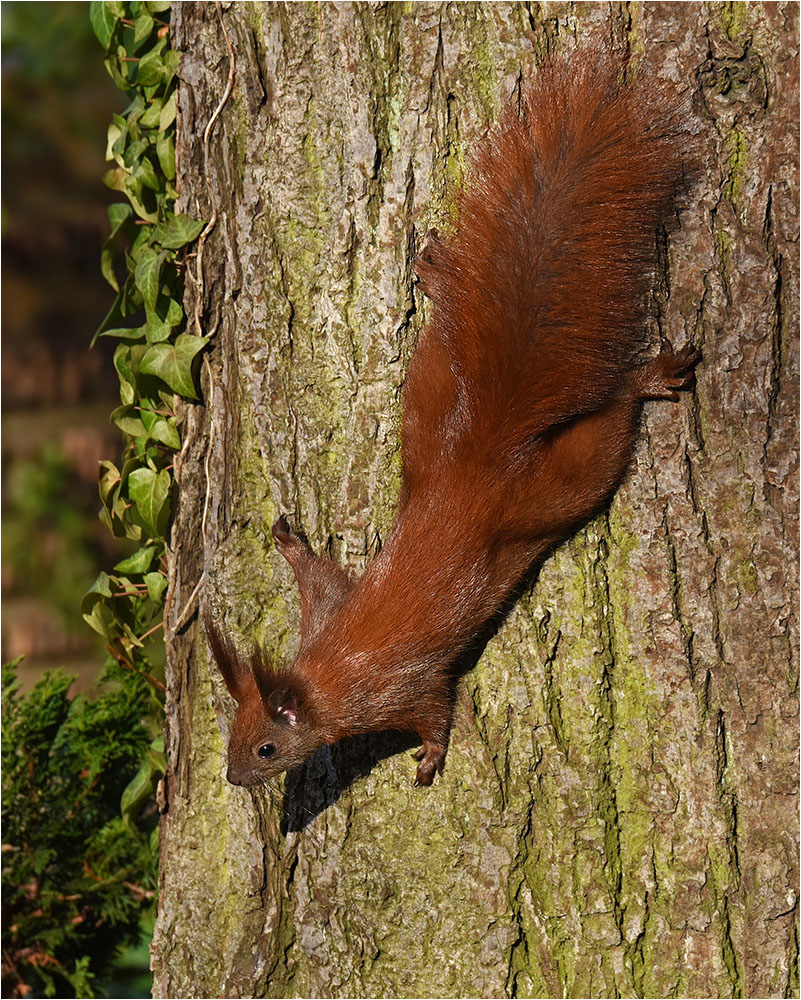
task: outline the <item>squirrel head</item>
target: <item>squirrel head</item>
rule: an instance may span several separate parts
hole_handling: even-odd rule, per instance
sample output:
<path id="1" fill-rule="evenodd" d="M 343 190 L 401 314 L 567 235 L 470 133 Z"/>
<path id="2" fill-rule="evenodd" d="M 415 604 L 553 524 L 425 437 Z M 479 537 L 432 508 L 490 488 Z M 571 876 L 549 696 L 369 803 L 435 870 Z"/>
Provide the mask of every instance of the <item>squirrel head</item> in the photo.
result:
<path id="1" fill-rule="evenodd" d="M 227 780 L 234 785 L 255 787 L 304 762 L 322 742 L 311 723 L 307 696 L 298 682 L 288 674 L 277 669 L 258 648 L 247 661 L 240 657 L 232 644 L 225 640 L 208 618 L 204 623 L 210 646 L 229 692 L 238 704 L 231 727 L 228 750 Z"/>

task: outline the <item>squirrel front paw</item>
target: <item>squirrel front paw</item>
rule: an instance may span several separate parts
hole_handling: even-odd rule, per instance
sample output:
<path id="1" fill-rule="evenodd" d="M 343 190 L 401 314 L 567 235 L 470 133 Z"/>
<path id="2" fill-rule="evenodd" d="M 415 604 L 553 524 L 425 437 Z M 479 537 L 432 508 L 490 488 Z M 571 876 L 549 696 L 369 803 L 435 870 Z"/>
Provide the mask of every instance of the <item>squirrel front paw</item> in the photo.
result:
<path id="1" fill-rule="evenodd" d="M 415 270 L 417 275 L 419 287 L 429 298 L 436 299 L 437 278 L 440 258 L 442 253 L 442 241 L 436 229 L 430 229 L 427 235 L 425 244 L 415 259 Z"/>
<path id="2" fill-rule="evenodd" d="M 416 771 L 415 787 L 431 786 L 436 773 L 442 774 L 447 750 L 443 747 L 425 743 L 411 755 L 420 762 Z"/>
<path id="3" fill-rule="evenodd" d="M 679 398 L 679 391 L 688 391 L 692 388 L 694 380 L 694 369 L 701 359 L 701 353 L 690 344 L 674 354 L 670 349 L 664 350 L 654 359 L 639 369 L 639 381 L 638 388 L 640 399 L 663 399 L 676 402 Z"/>
<path id="4" fill-rule="evenodd" d="M 282 514 L 275 523 L 272 528 L 272 535 L 278 549 L 283 554 L 288 558 L 287 553 L 295 549 L 308 549 L 308 542 L 305 534 L 294 530 L 291 526 L 286 516 Z"/>

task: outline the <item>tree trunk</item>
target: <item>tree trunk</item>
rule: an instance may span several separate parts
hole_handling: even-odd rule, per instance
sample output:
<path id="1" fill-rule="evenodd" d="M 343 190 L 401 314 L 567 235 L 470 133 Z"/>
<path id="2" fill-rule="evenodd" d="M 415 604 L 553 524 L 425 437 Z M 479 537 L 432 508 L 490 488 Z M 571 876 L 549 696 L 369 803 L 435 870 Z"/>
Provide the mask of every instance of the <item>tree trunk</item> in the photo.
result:
<path id="1" fill-rule="evenodd" d="M 174 45 L 182 51 L 178 160 L 183 209 L 218 222 L 204 249 L 202 290 L 188 282 L 188 316 L 201 294 L 203 332 L 214 336 L 203 376 L 203 405 L 186 407 L 173 535 L 168 630 L 168 770 L 163 797 L 160 913 L 153 948 L 156 996 L 168 997 L 797 996 L 797 375 L 797 4 L 236 3 L 220 10 L 235 57 L 236 84 L 211 132 L 208 171 L 204 169 L 203 132 L 223 93 L 230 63 L 216 5 L 188 2 L 173 7 Z M 243 649 L 258 641 L 286 661 L 297 647 L 299 603 L 291 572 L 271 543 L 270 526 L 280 512 L 292 513 L 317 550 L 359 573 L 389 532 L 399 485 L 399 387 L 428 306 L 412 283 L 412 260 L 427 229 L 449 221 L 472 146 L 549 47 L 571 49 L 596 34 L 693 95 L 706 169 L 666 247 L 650 336 L 702 349 L 696 393 L 679 403 L 649 403 L 632 470 L 610 509 L 555 553 L 461 684 L 446 773 L 428 790 L 413 788 L 414 765 L 396 736 L 366 738 L 319 752 L 272 797 L 226 784 L 224 757 L 233 704 L 213 663 L 190 596 L 204 570 L 203 599 Z"/>

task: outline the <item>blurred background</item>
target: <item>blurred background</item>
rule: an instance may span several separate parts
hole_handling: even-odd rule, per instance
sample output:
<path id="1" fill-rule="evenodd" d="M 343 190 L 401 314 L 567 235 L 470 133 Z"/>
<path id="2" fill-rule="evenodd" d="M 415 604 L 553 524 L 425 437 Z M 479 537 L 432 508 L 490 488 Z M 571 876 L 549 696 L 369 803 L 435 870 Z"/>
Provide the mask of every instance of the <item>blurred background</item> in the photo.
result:
<path id="1" fill-rule="evenodd" d="M 105 71 L 101 49 L 90 28 L 88 3 L 2 3 L 2 445 L 2 660 L 25 656 L 18 675 L 26 688 L 52 665 L 80 675 L 76 689 L 90 683 L 105 658 L 102 640 L 87 627 L 80 614 L 80 601 L 99 571 L 121 558 L 119 544 L 98 520 L 97 473 L 100 458 L 115 458 L 120 450 L 119 432 L 109 424 L 109 414 L 118 402 L 117 378 L 111 362 L 113 346 L 102 341 L 90 351 L 88 344 L 114 298 L 99 272 L 99 254 L 109 227 L 106 208 L 114 196 L 100 182 L 105 169 L 105 135 L 112 114 L 125 108 L 125 99 Z"/>
<path id="2" fill-rule="evenodd" d="M 109 414 L 119 403 L 118 380 L 111 361 L 113 344 L 101 341 L 89 351 L 90 340 L 113 301 L 113 293 L 100 274 L 100 251 L 109 229 L 106 206 L 120 197 L 104 188 L 106 130 L 113 113 L 124 110 L 126 100 L 105 71 L 102 51 L 90 27 L 88 2 L 3 2 L 1 10 L 2 69 L 2 661 L 24 656 L 17 675 L 27 690 L 49 669 L 60 666 L 77 677 L 72 693 L 92 685 L 106 658 L 104 641 L 82 621 L 80 601 L 101 569 L 109 570 L 123 555 L 120 544 L 98 520 L 97 472 L 100 458 L 118 460 L 121 449 L 120 434 L 109 422 Z M 118 959 L 111 981 L 97 984 L 102 996 L 149 997 L 147 940 Z"/>

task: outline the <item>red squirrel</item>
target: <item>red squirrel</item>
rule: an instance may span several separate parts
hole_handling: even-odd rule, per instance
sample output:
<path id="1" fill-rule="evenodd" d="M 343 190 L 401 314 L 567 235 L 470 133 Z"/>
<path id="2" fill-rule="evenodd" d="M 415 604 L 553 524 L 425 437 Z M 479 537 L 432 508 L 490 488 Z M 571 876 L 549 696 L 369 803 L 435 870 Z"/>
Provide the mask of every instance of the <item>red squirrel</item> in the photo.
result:
<path id="1" fill-rule="evenodd" d="M 227 779 L 235 785 L 256 786 L 305 761 L 316 748 L 356 734 L 388 730 L 412 731 L 420 738 L 416 785 L 429 785 L 444 766 L 451 725 L 456 660 L 470 648 L 532 566 L 609 503 L 630 464 L 644 400 L 673 399 L 691 387 L 699 354 L 691 345 L 639 364 L 659 227 L 668 224 L 691 159 L 693 140 L 673 97 L 648 76 L 623 83 L 620 63 L 592 49 L 545 65 L 478 147 L 450 236 L 431 234 L 415 265 L 420 287 L 434 304 L 410 363 L 403 390 L 402 483 L 396 516 L 385 546 L 356 582 L 330 560 L 316 556 L 283 515 L 272 528 L 275 545 L 294 569 L 301 600 L 301 648 L 292 666 L 280 670 L 259 650 L 245 658 L 207 621 L 209 643 L 237 708 L 230 735 Z"/>

